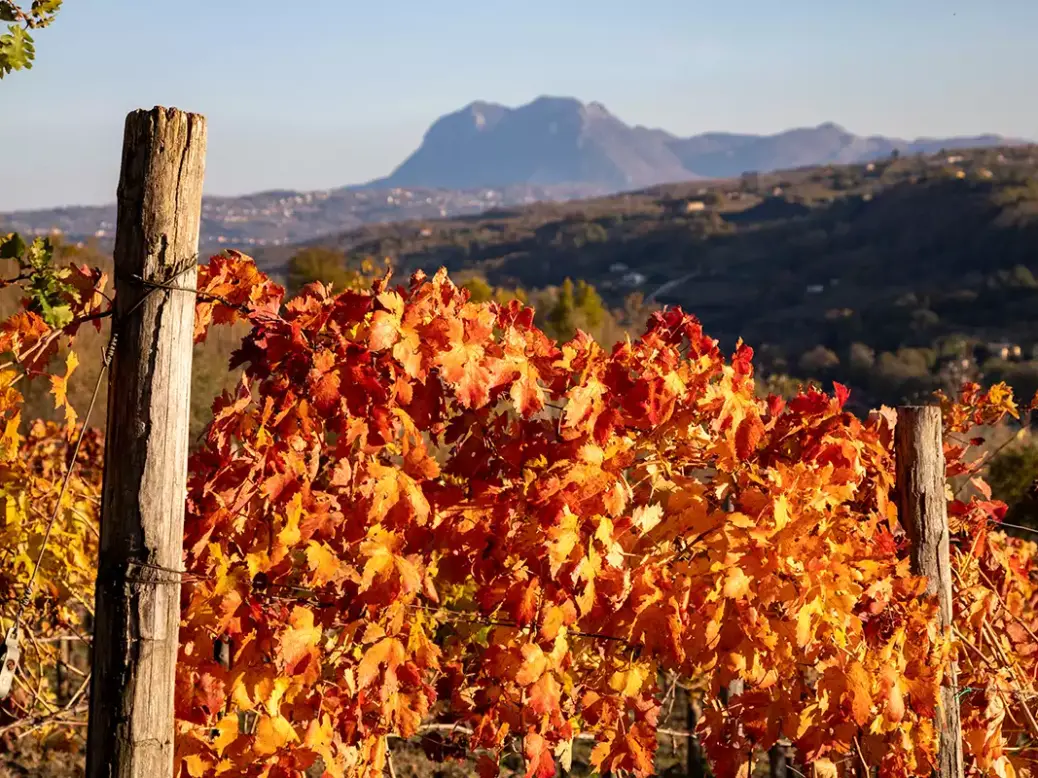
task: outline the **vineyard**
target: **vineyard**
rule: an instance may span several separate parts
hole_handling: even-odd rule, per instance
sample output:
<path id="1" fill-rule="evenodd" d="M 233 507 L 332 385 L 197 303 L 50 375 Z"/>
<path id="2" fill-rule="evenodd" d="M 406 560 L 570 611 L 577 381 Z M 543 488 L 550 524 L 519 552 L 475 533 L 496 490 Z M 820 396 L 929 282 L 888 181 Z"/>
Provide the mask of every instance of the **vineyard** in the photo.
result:
<path id="1" fill-rule="evenodd" d="M 898 510 L 897 413 L 882 407 L 862 419 L 844 410 L 848 389 L 805 390 L 789 401 L 756 396 L 751 347 L 724 354 L 693 317 L 676 308 L 653 314 L 642 335 L 606 351 L 582 332 L 565 344 L 547 338 L 520 301 L 475 303 L 442 272 L 401 281 L 387 274 L 355 289 L 312 283 L 291 300 L 244 255 L 229 251 L 177 276 L 132 287 L 91 267 L 55 267 L 45 240 L 0 239 L 5 282 L 23 287 L 25 308 L 0 325 L 2 394 L 0 572 L 4 635 L 22 635 L 11 694 L 0 704 L 0 753 L 31 737 L 53 750 L 83 749 L 85 715 L 102 687 L 75 653 L 119 638 L 94 624 L 113 579 L 141 600 L 180 590 L 179 652 L 176 656 L 174 774 L 182 778 L 394 775 L 390 744 L 410 739 L 439 760 L 462 762 L 483 778 L 514 773 L 543 778 L 576 770 L 574 753 L 588 743 L 587 770 L 599 774 L 652 776 L 661 738 L 695 736 L 717 778 L 749 775 L 757 755 L 788 746 L 798 767 L 818 775 L 927 776 L 937 767 L 948 700 L 958 707 L 966 773 L 1028 777 L 1038 756 L 1037 546 L 1000 532 L 1005 506 L 992 500 L 983 479 L 982 431 L 1021 413 L 1006 386 L 965 386 L 956 398 L 940 397 L 952 624 L 942 629 L 939 599 L 915 567 L 916 539 Z M 188 459 L 182 558 L 171 564 L 141 554 L 133 566 L 117 569 L 98 547 L 106 445 L 67 401 L 66 382 L 81 361 L 102 357 L 75 350 L 79 332 L 113 317 L 124 328 L 140 306 L 192 295 L 195 343 L 220 326 L 248 328 L 227 368 L 243 370 L 238 385 L 220 396 Z M 20 380 L 48 379 L 62 424 L 24 419 Z M 679 692 L 699 712 L 694 734 L 663 726 Z M 133 663 L 159 627 L 145 623 L 129 639 Z M 108 467 L 131 456 L 109 421 Z"/>

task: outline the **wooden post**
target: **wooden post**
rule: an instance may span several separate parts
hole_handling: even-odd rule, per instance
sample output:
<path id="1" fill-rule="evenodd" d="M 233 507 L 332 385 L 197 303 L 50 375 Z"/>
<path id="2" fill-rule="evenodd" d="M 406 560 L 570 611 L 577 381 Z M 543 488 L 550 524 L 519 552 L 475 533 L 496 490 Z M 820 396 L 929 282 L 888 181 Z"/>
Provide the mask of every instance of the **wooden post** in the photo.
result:
<path id="1" fill-rule="evenodd" d="M 705 766 L 705 756 L 696 734 L 696 729 L 698 725 L 698 704 L 692 697 L 691 692 L 686 692 L 687 696 L 686 725 L 689 735 L 687 743 L 686 766 L 686 775 L 690 778 L 705 778 L 706 774 Z"/>
<path id="2" fill-rule="evenodd" d="M 109 380 L 107 433 L 96 600 L 86 778 L 170 778 L 173 769 L 174 681 L 178 649 L 180 577 L 186 491 L 194 297 L 190 292 L 149 288 L 142 280 L 194 288 L 206 140 L 205 118 L 171 109 L 131 112 L 126 121 L 120 179 L 115 254 L 116 317 L 112 327 L 119 335 Z"/>
<path id="3" fill-rule="evenodd" d="M 782 742 L 778 742 L 769 749 L 769 778 L 788 778 L 789 773 L 788 764 L 788 746 Z"/>
<path id="4" fill-rule="evenodd" d="M 898 408 L 895 441 L 897 478 L 896 487 L 899 518 L 911 541 L 911 561 L 914 574 L 928 577 L 927 593 L 938 597 L 940 626 L 944 629 L 951 629 L 953 616 L 945 467 L 942 439 L 942 423 L 940 409 L 934 406 L 911 406 Z M 940 735 L 938 774 L 941 778 L 962 778 L 963 772 L 961 723 L 957 694 L 957 670 L 954 662 L 946 669 L 937 724 Z"/>

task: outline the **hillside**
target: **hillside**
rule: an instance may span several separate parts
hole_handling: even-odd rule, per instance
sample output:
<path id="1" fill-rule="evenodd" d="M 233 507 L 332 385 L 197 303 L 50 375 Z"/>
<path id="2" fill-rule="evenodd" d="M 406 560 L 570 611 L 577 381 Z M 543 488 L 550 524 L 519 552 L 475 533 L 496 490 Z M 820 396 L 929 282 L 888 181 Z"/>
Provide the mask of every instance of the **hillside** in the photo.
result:
<path id="1" fill-rule="evenodd" d="M 387 177 L 370 183 L 374 187 L 413 187 L 459 189 L 529 185 L 579 184 L 617 191 L 704 178 L 729 178 L 751 171 L 765 172 L 819 164 L 864 162 L 890 156 L 895 151 L 904 154 L 931 154 L 940 150 L 992 146 L 1009 142 L 997 135 L 957 138 L 903 140 L 894 138 L 858 136 L 833 123 L 768 135 L 709 133 L 683 138 L 662 130 L 626 124 L 597 102 L 583 103 L 571 97 L 542 97 L 516 108 L 478 101 L 433 122 L 418 149 Z"/>
<path id="2" fill-rule="evenodd" d="M 391 256 L 402 269 L 447 267 L 454 273 L 479 273 L 494 285 L 535 289 L 558 285 L 567 277 L 591 281 L 609 304 L 619 307 L 632 292 L 681 306 L 701 317 L 708 331 L 730 349 L 740 336 L 759 350 L 761 367 L 781 386 L 787 377 L 844 380 L 857 388 L 861 403 L 890 402 L 923 395 L 942 384 L 954 385 L 963 377 L 1008 378 L 1030 394 L 1038 385 L 1038 251 L 1038 148 L 1016 147 L 887 160 L 866 165 L 828 166 L 713 183 L 658 187 L 626 195 L 497 211 L 475 217 L 366 227 L 320 241 L 354 258 Z M 283 250 L 258 255 L 268 267 L 282 266 L 290 252 Z"/>

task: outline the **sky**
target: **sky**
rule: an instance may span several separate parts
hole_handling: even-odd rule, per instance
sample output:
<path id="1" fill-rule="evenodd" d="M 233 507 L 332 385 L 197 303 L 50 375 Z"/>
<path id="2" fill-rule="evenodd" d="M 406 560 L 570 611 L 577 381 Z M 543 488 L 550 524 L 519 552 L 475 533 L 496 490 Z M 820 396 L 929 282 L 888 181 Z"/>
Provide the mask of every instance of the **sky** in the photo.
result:
<path id="1" fill-rule="evenodd" d="M 438 117 L 479 99 L 517 106 L 544 94 L 599 101 L 627 123 L 660 127 L 683 136 L 705 131 L 770 132 L 833 121 L 858 134 L 945 136 L 989 132 L 1038 140 L 1037 61 L 1038 2 L 1031 0 L 871 0 L 865 3 L 824 0 L 712 0 L 524 0 L 521 4 L 496 0 L 175 0 L 67 0 L 53 27 L 37 32 L 37 65 L 0 81 L 0 211 L 113 202 L 126 112 L 162 104 L 202 113 L 209 119 L 206 194 L 240 194 L 274 188 L 321 189 L 366 181 L 387 174 L 419 145 L 424 131 Z"/>

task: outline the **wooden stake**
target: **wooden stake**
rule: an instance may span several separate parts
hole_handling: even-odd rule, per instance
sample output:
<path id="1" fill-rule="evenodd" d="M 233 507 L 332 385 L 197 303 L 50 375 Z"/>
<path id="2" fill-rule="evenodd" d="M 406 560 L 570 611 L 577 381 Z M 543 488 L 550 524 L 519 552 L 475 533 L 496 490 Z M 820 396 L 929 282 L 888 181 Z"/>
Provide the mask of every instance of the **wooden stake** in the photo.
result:
<path id="1" fill-rule="evenodd" d="M 946 630 L 952 629 L 952 578 L 950 559 L 945 467 L 942 438 L 942 424 L 940 408 L 932 406 L 899 407 L 895 438 L 895 448 L 897 464 L 897 501 L 900 520 L 911 541 L 911 560 L 913 573 L 928 578 L 927 593 L 938 597 L 940 626 Z M 946 668 L 937 725 L 940 735 L 940 749 L 937 775 L 941 778 L 963 778 L 962 735 L 957 691 L 957 670 L 954 662 Z"/>
<path id="2" fill-rule="evenodd" d="M 142 280 L 193 288 L 195 284 L 206 139 L 205 118 L 171 109 L 132 112 L 126 119 L 120 180 L 115 255 L 116 316 L 112 328 L 119 335 L 109 381 L 106 456 L 102 502 L 86 778 L 169 778 L 173 770 L 174 679 L 178 648 L 180 577 L 182 554 L 187 467 L 194 300 L 193 293 L 150 288 Z"/>
<path id="3" fill-rule="evenodd" d="M 686 730 L 690 733 L 687 741 L 686 768 L 686 775 L 690 778 L 706 778 L 706 762 L 702 747 L 696 735 L 696 730 L 698 723 L 698 704 L 692 697 L 691 692 L 687 692 Z"/>
<path id="4" fill-rule="evenodd" d="M 769 749 L 769 778 L 788 778 L 789 774 L 788 765 L 788 747 L 783 743 L 777 743 Z"/>

